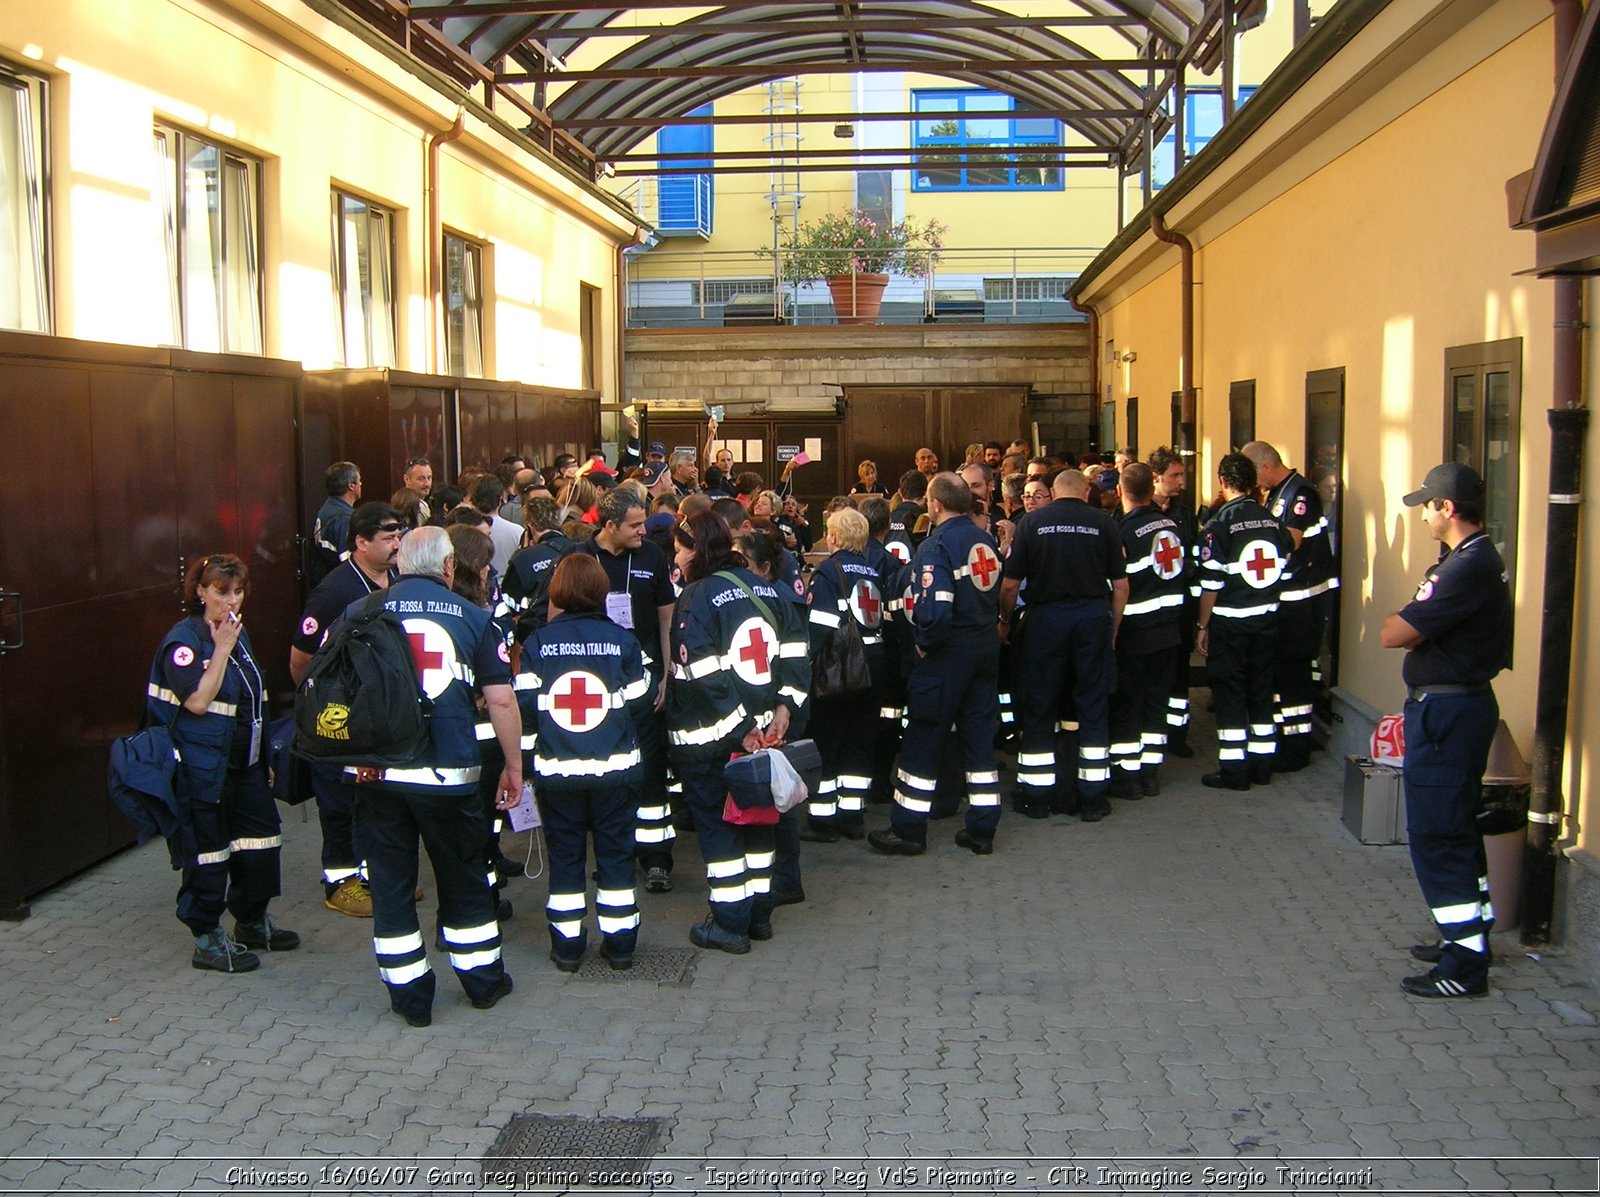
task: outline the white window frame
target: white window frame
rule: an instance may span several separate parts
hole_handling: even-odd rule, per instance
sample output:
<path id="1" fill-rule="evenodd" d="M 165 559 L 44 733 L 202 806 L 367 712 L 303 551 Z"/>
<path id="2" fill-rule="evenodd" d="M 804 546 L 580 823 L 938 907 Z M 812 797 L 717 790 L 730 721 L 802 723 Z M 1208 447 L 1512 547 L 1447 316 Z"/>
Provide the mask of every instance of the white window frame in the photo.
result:
<path id="1" fill-rule="evenodd" d="M 332 250 L 331 272 L 336 318 L 336 356 L 341 365 L 353 368 L 397 366 L 398 308 L 395 277 L 396 211 L 355 194 L 335 188 L 331 194 Z"/>
<path id="2" fill-rule="evenodd" d="M 443 289 L 446 357 L 449 373 L 453 376 L 485 378 L 485 345 L 483 321 L 485 248 L 482 244 L 446 230 L 443 235 Z"/>
<path id="3" fill-rule="evenodd" d="M 51 285 L 47 84 L 42 77 L 0 61 L 0 328 L 50 334 L 53 330 Z"/>

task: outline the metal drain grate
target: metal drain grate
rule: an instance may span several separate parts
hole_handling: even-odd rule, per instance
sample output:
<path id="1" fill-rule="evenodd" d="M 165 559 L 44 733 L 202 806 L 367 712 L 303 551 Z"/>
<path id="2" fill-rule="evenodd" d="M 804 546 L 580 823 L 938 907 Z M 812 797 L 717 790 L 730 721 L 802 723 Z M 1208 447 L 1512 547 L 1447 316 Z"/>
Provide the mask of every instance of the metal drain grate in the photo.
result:
<path id="1" fill-rule="evenodd" d="M 511 1183 L 518 1188 L 555 1187 L 582 1185 L 614 1187 L 643 1187 L 644 1179 L 629 1184 L 630 1176 L 643 1174 L 653 1158 L 665 1120 L 656 1118 L 627 1119 L 529 1114 L 514 1118 L 483 1157 L 484 1183 Z"/>
<path id="2" fill-rule="evenodd" d="M 632 969 L 619 971 L 612 969 L 606 960 L 597 953 L 592 952 L 586 956 L 576 975 L 580 979 L 590 981 L 649 983 L 672 985 L 687 985 L 692 978 L 692 969 L 698 953 L 687 949 L 651 949 L 636 952 Z"/>

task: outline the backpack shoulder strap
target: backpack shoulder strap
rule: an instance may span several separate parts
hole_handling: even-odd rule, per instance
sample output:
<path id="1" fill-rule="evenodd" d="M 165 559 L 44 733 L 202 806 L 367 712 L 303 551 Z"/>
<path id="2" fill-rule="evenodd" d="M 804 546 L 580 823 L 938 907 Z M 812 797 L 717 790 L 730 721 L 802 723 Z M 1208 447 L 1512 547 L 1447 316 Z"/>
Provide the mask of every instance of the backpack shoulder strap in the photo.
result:
<path id="1" fill-rule="evenodd" d="M 776 629 L 782 627 L 771 609 L 745 582 L 732 572 L 727 570 L 717 572 L 715 576 L 726 579 L 734 584 L 748 597 L 761 613 L 766 620 Z"/>

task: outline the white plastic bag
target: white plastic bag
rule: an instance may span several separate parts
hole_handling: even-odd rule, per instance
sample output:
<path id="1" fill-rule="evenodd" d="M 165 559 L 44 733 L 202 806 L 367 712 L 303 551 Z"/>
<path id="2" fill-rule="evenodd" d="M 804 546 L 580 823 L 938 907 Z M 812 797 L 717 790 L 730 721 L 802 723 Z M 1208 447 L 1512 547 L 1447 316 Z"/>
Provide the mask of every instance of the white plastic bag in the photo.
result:
<path id="1" fill-rule="evenodd" d="M 766 749 L 770 773 L 770 786 L 776 808 L 781 812 L 786 812 L 806 801 L 809 796 L 808 789 L 802 777 L 789 761 L 783 752 L 777 749 Z"/>

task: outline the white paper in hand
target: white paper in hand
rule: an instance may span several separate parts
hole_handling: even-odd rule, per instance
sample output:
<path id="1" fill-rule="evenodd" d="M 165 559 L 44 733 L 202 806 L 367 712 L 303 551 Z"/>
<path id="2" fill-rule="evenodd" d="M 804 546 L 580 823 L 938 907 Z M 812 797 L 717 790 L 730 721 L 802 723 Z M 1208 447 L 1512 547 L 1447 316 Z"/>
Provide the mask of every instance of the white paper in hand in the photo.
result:
<path id="1" fill-rule="evenodd" d="M 531 783 L 525 782 L 521 794 L 519 803 L 507 812 L 512 829 L 517 832 L 524 832 L 541 827 L 540 814 L 534 798 Z"/>

